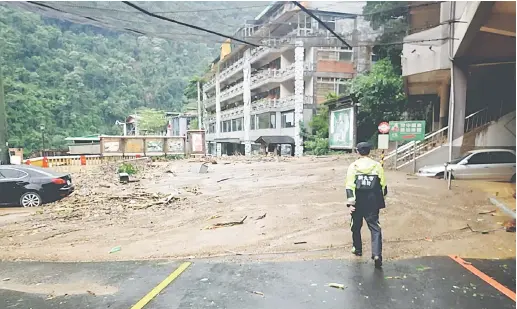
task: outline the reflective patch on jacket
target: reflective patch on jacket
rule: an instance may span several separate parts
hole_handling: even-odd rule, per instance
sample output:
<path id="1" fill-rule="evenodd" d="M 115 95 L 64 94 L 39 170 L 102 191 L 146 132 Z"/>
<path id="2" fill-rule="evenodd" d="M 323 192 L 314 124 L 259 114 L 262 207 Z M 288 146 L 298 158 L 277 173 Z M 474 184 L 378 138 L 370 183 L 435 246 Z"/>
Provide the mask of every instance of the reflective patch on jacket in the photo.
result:
<path id="1" fill-rule="evenodd" d="M 375 190 L 379 190 L 380 186 L 379 184 L 380 182 L 379 177 L 380 176 L 376 175 L 358 174 L 360 175 L 356 175 L 355 185 L 355 189 L 358 191 Z"/>

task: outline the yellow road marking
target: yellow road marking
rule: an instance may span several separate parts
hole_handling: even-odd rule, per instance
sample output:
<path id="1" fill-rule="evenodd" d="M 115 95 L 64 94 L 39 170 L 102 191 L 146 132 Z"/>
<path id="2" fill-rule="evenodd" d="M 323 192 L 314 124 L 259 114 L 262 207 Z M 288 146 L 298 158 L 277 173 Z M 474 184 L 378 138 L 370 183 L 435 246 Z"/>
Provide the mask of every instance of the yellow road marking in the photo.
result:
<path id="1" fill-rule="evenodd" d="M 130 309 L 141 309 L 145 306 L 174 280 L 192 264 L 189 262 L 184 262 L 173 272 L 164 280 L 154 288 L 137 303 Z"/>

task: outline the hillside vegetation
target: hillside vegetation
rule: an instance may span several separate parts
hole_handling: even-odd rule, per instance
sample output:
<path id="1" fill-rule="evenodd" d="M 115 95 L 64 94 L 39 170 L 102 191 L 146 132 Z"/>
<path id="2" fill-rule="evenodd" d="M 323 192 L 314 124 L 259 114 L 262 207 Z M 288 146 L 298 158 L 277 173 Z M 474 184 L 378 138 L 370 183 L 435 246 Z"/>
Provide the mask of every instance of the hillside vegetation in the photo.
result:
<path id="1" fill-rule="evenodd" d="M 7 108 L 9 144 L 15 147 L 24 147 L 28 152 L 41 147 L 41 125 L 45 126 L 46 148 L 56 148 L 64 146 L 66 136 L 80 136 L 99 133 L 108 134 L 119 133 L 120 129 L 115 127 L 115 122 L 142 107 L 173 111 L 180 111 L 184 102 L 184 90 L 191 77 L 202 73 L 219 52 L 219 43 L 212 38 L 179 35 L 175 41 L 116 32 L 87 25 L 79 25 L 64 21 L 46 18 L 23 10 L 0 5 L 0 62 L 3 71 Z M 253 18 L 262 8 L 257 5 L 234 2 L 162 2 L 147 5 L 147 9 L 156 4 L 156 10 L 191 10 L 190 23 L 231 34 L 247 19 Z M 248 9 L 231 9 L 248 5 Z M 183 19 L 189 17 L 182 13 Z"/>

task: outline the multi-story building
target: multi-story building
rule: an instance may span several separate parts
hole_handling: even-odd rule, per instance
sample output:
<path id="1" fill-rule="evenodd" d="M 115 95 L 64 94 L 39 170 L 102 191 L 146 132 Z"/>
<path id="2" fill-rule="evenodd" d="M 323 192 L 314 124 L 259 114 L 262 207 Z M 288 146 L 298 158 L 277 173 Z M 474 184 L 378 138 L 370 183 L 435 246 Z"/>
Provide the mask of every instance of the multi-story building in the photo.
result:
<path id="1" fill-rule="evenodd" d="M 203 125 L 207 132 L 206 138 L 208 152 L 215 155 L 240 153 L 247 155 L 260 150 L 260 145 L 256 141 L 267 141 L 266 150 L 271 151 L 281 144 L 297 156 L 304 154 L 300 127 L 307 126 L 317 107 L 329 93 L 342 94 L 345 90 L 345 81 L 370 68 L 374 56 L 370 50 L 376 34 L 359 15 L 366 2 L 303 2 L 304 7 L 310 10 L 327 25 L 346 40 L 350 46 L 346 46 L 315 20 L 291 2 L 275 2 L 254 19 L 238 30 L 235 36 L 259 46 L 255 47 L 243 44 L 237 45 L 229 41 L 221 46 L 221 56 L 216 59 L 203 87 Z"/>
<path id="2" fill-rule="evenodd" d="M 410 27 L 409 34 L 405 37 L 401 59 L 403 77 L 410 103 L 420 101 L 420 106 L 428 108 L 429 113 L 425 116 L 428 124 L 428 133 L 425 140 L 418 144 L 421 151 L 416 157 L 416 168 L 430 164 L 443 163 L 473 148 L 515 148 L 515 115 L 516 1 L 435 1 L 417 2 L 409 2 Z M 397 165 L 412 167 L 411 161 L 403 158 L 413 158 L 413 153 L 395 155 L 401 162 Z M 412 148 L 407 145 L 406 152 Z"/>

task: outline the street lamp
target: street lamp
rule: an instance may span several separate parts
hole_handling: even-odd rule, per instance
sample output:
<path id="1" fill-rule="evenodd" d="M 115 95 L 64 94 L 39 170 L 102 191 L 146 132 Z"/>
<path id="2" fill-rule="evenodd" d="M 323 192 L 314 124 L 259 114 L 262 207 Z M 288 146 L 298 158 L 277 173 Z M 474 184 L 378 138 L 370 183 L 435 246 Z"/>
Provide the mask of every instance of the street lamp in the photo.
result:
<path id="1" fill-rule="evenodd" d="M 44 135 L 45 126 L 44 125 L 40 125 L 41 134 L 42 144 L 41 156 L 43 157 L 44 155 L 45 144 Z"/>

